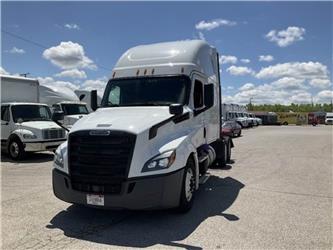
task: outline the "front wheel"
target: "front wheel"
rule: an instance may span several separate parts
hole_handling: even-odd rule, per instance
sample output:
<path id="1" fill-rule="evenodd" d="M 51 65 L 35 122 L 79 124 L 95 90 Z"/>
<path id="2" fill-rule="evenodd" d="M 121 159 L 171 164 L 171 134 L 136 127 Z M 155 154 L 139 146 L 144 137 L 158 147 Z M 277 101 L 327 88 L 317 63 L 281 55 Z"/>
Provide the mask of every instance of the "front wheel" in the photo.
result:
<path id="1" fill-rule="evenodd" d="M 16 160 L 21 160 L 23 157 L 25 153 L 24 148 L 22 143 L 19 139 L 15 138 L 9 141 L 8 148 L 8 152 L 11 159 Z"/>
<path id="2" fill-rule="evenodd" d="M 181 192 L 180 202 L 178 208 L 177 207 L 178 212 L 184 213 L 188 212 L 191 208 L 192 207 L 195 194 L 196 183 L 195 172 L 195 165 L 194 161 L 192 157 L 190 157 L 187 162 L 184 172 L 182 187 Z"/>

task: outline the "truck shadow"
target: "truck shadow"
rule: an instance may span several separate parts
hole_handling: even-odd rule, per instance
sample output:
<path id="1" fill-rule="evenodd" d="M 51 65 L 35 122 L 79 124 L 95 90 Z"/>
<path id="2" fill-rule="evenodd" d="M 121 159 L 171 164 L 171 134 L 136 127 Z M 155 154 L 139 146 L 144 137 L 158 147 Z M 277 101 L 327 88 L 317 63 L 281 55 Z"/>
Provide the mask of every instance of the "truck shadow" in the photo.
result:
<path id="1" fill-rule="evenodd" d="M 167 246 L 180 247 L 188 249 L 201 249 L 201 247 L 177 243 L 177 241 L 182 241 L 195 231 L 198 226 L 207 219 L 216 216 L 221 216 L 232 222 L 240 219 L 235 215 L 224 213 L 236 200 L 240 191 L 245 185 L 231 177 L 221 178 L 217 176 L 212 176 L 199 190 L 196 195 L 196 199 L 191 211 L 186 214 L 178 214 L 171 211 L 151 211 L 147 212 L 129 211 L 120 211 L 100 210 L 89 208 L 81 207 L 73 205 L 55 215 L 46 227 L 50 229 L 61 229 L 67 237 L 89 241 L 103 244 L 133 248 L 153 246 L 157 244 L 161 244 Z"/>
<path id="2" fill-rule="evenodd" d="M 1 162 L 7 162 L 20 164 L 25 163 L 41 163 L 51 161 L 53 161 L 54 155 L 53 153 L 44 152 L 42 153 L 26 153 L 26 154 L 23 160 L 17 161 L 12 160 L 7 154 L 3 153 L 1 153 Z"/>

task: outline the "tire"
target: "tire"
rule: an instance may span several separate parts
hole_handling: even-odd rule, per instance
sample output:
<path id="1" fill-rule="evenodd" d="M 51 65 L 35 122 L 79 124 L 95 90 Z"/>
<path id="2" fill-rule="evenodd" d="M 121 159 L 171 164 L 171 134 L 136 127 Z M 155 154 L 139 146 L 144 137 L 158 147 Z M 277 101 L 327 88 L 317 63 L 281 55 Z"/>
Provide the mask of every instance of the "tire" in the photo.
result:
<path id="1" fill-rule="evenodd" d="M 288 122 L 285 121 L 283 124 L 284 125 L 288 125 Z"/>
<path id="2" fill-rule="evenodd" d="M 179 205 L 176 212 L 185 213 L 187 212 L 192 208 L 195 194 L 195 187 L 196 185 L 195 180 L 196 182 L 195 173 L 195 163 L 192 157 L 190 157 L 187 162 L 186 166 L 185 167 L 182 185 L 180 200 Z"/>
<path id="3" fill-rule="evenodd" d="M 241 135 L 241 130 L 240 130 L 237 136 L 238 137 L 242 136 Z"/>
<path id="4" fill-rule="evenodd" d="M 14 139 L 10 139 L 8 146 L 8 153 L 11 159 L 16 160 L 20 160 L 24 157 L 25 153 L 25 151 L 22 142 L 17 138 L 12 138 Z"/>

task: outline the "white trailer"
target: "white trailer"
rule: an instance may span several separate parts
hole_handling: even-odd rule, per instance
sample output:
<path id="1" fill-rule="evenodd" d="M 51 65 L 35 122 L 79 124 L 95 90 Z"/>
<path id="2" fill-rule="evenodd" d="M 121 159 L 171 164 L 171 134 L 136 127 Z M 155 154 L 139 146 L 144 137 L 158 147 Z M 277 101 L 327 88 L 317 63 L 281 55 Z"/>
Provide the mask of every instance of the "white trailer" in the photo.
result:
<path id="1" fill-rule="evenodd" d="M 81 119 L 74 125 L 69 133 L 68 142 L 62 144 L 56 151 L 53 174 L 53 188 L 55 196 L 66 202 L 98 207 L 135 209 L 177 208 L 181 211 L 187 211 L 191 208 L 196 191 L 199 187 L 199 180 L 205 180 L 207 168 L 213 164 L 224 165 L 230 157 L 232 142 L 230 138 L 221 136 L 221 98 L 218 56 L 217 50 L 201 40 L 194 40 L 153 44 L 135 47 L 124 53 L 115 66 L 105 90 L 101 106 L 94 112 Z"/>
<path id="2" fill-rule="evenodd" d="M 1 75 L 1 149 L 8 153 L 11 158 L 15 160 L 23 159 L 25 152 L 30 152 L 51 150 L 55 150 L 60 144 L 66 140 L 65 135 L 65 130 L 52 121 L 51 112 L 47 105 L 39 103 L 39 84 L 37 80 L 28 78 Z"/>

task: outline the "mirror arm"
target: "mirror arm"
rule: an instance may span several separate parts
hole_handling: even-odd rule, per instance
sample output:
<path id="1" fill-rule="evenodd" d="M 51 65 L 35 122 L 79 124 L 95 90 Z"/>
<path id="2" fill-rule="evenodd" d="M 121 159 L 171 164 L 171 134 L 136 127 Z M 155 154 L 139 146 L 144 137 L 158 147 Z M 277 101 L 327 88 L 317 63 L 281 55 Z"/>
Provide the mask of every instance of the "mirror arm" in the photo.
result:
<path id="1" fill-rule="evenodd" d="M 69 129 L 63 126 L 60 122 L 56 121 L 54 121 L 57 125 L 64 129 L 68 132 L 71 131 Z"/>

